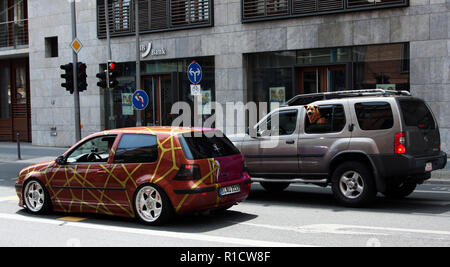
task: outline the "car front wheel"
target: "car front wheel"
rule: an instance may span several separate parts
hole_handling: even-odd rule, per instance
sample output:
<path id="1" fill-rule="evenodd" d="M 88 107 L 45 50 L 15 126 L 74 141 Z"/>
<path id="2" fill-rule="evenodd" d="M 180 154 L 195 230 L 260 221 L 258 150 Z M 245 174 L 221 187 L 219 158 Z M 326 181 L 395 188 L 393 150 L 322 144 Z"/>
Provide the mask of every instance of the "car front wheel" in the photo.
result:
<path id="1" fill-rule="evenodd" d="M 290 184 L 291 183 L 273 182 L 260 182 L 261 185 L 266 191 L 271 192 L 280 192 L 286 189 Z"/>
<path id="2" fill-rule="evenodd" d="M 383 194 L 384 195 L 389 198 L 396 198 L 398 199 L 406 197 L 412 193 L 416 188 L 417 184 L 414 182 L 407 181 L 400 184 L 394 185 L 389 185 L 387 189 Z"/>
<path id="3" fill-rule="evenodd" d="M 23 194 L 23 198 L 26 210 L 31 213 L 36 214 L 43 214 L 47 213 L 50 209 L 50 200 L 49 195 L 46 189 L 41 182 L 35 179 L 30 179 L 32 180 L 27 181 L 24 188 Z"/>
<path id="4" fill-rule="evenodd" d="M 372 174 L 365 164 L 354 161 L 349 162 L 345 162 L 335 169 L 332 176 L 332 190 L 335 197 L 339 202 L 345 206 L 354 207 L 360 207 L 369 204 L 375 199 L 376 193 L 376 189 Z"/>

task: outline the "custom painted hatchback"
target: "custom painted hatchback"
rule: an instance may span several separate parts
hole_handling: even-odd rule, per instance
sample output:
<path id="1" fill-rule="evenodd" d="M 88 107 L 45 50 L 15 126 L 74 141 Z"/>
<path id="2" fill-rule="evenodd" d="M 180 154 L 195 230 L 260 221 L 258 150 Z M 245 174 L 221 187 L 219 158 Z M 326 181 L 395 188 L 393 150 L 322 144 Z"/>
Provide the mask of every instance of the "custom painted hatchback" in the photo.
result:
<path id="1" fill-rule="evenodd" d="M 93 134 L 83 139 L 54 161 L 42 163 L 28 167 L 20 171 L 16 184 L 16 190 L 20 200 L 19 205 L 24 207 L 33 214 L 41 214 L 52 210 L 60 212 L 95 213 L 138 218 L 142 222 L 152 225 L 165 223 L 174 213 L 178 214 L 217 209 L 226 209 L 247 198 L 250 188 L 250 178 L 243 168 L 243 157 L 239 151 L 220 131 L 212 129 L 161 127 L 143 127 L 111 130 Z"/>

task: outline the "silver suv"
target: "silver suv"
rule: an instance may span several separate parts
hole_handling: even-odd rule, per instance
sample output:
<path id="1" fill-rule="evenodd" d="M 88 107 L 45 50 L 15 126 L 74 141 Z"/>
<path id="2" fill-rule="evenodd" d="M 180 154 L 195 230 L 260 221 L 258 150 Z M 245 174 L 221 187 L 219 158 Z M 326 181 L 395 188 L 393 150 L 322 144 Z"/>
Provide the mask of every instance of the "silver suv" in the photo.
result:
<path id="1" fill-rule="evenodd" d="M 380 192 L 389 197 L 404 197 L 412 193 L 418 184 L 422 183 L 431 177 L 431 171 L 444 168 L 447 162 L 447 155 L 441 150 L 439 129 L 434 116 L 428 106 L 423 100 L 413 97 L 407 92 L 376 89 L 300 95 L 288 101 L 285 106 L 275 110 L 267 115 L 244 135 L 236 136 L 230 138 L 245 156 L 245 167 L 252 177 L 252 181 L 259 182 L 268 191 L 281 191 L 288 187 L 290 183 L 309 183 L 324 186 L 331 185 L 335 198 L 344 205 L 354 207 L 366 205 L 375 199 L 376 192 Z M 310 120 L 311 113 L 307 107 L 314 109 L 314 105 L 322 119 L 316 121 Z"/>

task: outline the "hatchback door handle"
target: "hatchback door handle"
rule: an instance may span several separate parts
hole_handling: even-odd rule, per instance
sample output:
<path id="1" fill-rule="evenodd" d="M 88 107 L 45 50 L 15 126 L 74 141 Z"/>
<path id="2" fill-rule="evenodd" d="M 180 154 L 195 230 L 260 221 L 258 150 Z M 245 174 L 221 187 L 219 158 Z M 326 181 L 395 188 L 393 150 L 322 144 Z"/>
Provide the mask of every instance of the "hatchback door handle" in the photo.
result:
<path id="1" fill-rule="evenodd" d="M 288 140 L 287 139 L 286 144 L 294 144 L 295 142 L 295 140 Z"/>

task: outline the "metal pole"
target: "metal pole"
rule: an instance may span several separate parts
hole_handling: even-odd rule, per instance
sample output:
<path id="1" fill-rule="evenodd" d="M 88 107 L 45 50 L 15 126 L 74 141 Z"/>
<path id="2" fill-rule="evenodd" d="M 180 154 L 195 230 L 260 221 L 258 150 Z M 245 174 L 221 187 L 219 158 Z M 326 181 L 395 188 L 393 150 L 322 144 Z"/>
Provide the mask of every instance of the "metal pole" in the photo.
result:
<path id="1" fill-rule="evenodd" d="M 20 139 L 20 134 L 21 133 L 17 132 L 17 151 L 18 159 L 21 160 L 21 154 Z"/>
<path id="2" fill-rule="evenodd" d="M 136 83 L 135 90 L 139 89 L 141 85 L 141 74 L 140 70 L 141 62 L 140 57 L 141 59 L 140 52 L 140 41 L 139 22 L 138 8 L 139 8 L 138 0 L 135 0 L 135 13 L 134 11 L 135 17 L 135 22 L 136 42 Z M 140 110 L 136 110 L 136 126 L 142 126 L 142 119 L 141 112 Z M 154 107 L 156 105 L 152 105 L 154 109 Z"/>
<path id="3" fill-rule="evenodd" d="M 75 120 L 75 135 L 76 141 L 82 140 L 81 139 L 81 131 L 80 126 L 81 122 L 80 115 L 80 101 L 78 87 L 77 73 L 78 65 L 78 58 L 77 54 L 74 50 L 73 53 L 73 78 L 74 94 L 74 98 Z M 71 1 L 71 6 L 72 28 L 72 35 L 74 41 L 77 37 L 76 18 L 76 10 L 75 1 Z"/>
<path id="4" fill-rule="evenodd" d="M 105 12 L 106 31 L 107 37 L 107 43 L 108 61 L 112 60 L 111 43 L 110 35 L 109 22 L 109 9 L 108 0 L 104 0 Z M 113 89 L 109 89 L 109 100 L 110 104 L 109 106 L 110 114 L 109 118 L 110 124 L 110 129 L 116 128 L 115 124 L 114 109 Z M 107 88 L 109 88 L 109 84 L 107 84 Z M 109 81 L 108 77 L 106 81 Z"/>

